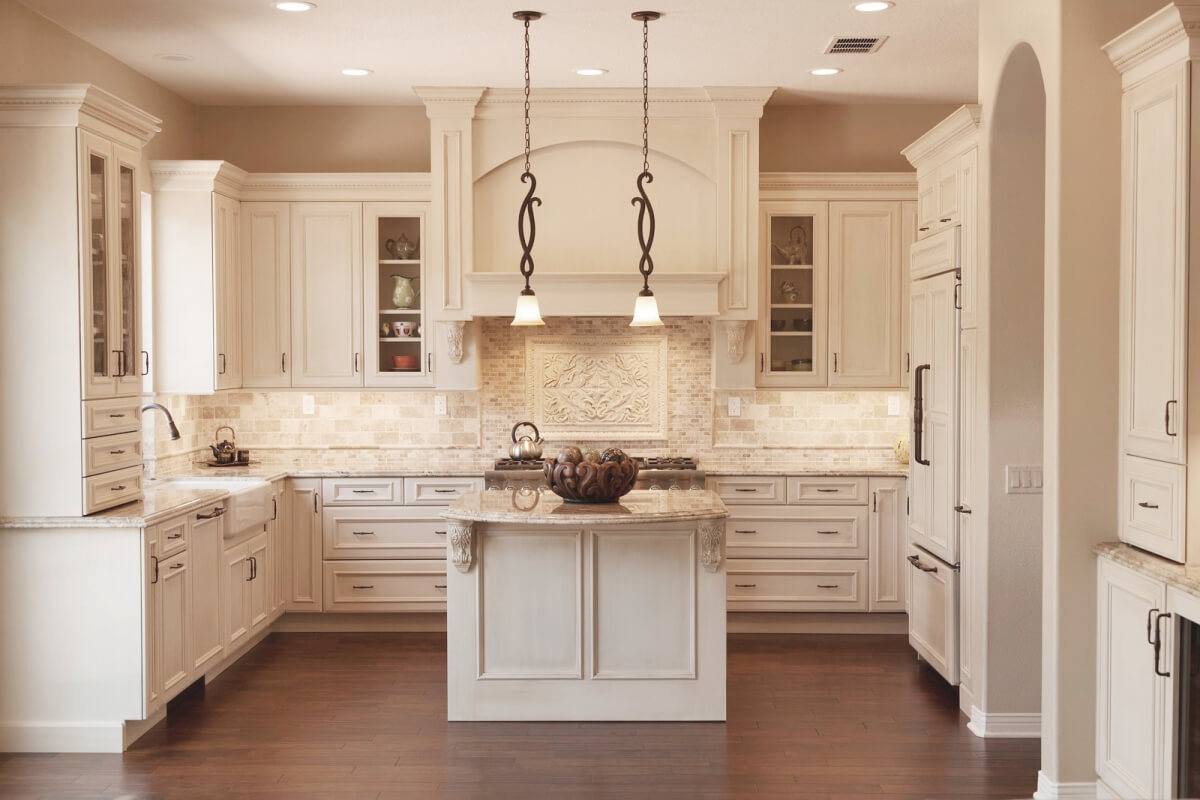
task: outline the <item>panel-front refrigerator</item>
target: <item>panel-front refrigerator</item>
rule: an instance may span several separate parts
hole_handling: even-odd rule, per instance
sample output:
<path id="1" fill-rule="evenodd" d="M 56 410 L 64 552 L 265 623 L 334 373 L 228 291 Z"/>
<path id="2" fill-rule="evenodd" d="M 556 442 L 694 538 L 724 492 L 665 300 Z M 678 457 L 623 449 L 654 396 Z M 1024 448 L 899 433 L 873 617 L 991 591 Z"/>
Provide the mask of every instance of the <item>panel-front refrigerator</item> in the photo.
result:
<path id="1" fill-rule="evenodd" d="M 952 685 L 959 684 L 959 525 L 956 507 L 960 505 L 959 409 L 960 296 L 961 286 L 958 265 L 958 228 L 950 229 L 913 245 L 913 279 L 910 289 L 912 434 L 910 444 L 908 560 L 909 565 L 909 642 L 917 652 Z"/>

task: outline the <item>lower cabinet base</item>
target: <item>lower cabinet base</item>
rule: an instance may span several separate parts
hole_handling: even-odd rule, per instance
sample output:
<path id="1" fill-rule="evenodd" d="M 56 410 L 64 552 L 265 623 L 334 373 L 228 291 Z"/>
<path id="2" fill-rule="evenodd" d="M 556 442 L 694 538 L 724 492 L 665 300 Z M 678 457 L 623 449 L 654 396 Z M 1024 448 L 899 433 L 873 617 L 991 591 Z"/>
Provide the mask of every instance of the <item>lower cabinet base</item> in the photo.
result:
<path id="1" fill-rule="evenodd" d="M 765 633 L 763 634 L 864 634 L 905 635 L 907 631 L 907 616 L 903 613 L 852 613 L 836 612 L 814 613 L 778 612 L 739 612 L 730 610 L 727 615 L 727 632 L 731 634 Z"/>

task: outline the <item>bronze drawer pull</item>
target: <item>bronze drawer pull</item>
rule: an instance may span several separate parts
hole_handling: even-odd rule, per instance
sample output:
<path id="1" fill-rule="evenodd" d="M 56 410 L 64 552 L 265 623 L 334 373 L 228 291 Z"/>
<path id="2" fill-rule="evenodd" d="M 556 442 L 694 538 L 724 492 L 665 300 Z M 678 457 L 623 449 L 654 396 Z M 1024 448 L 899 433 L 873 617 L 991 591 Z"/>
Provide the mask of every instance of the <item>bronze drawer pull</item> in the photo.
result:
<path id="1" fill-rule="evenodd" d="M 735 528 L 734 534 L 741 534 L 750 535 L 757 534 L 757 530 L 749 529 L 751 530 L 736 530 Z"/>
<path id="2" fill-rule="evenodd" d="M 436 493 L 454 493 L 458 491 L 458 490 L 451 488 L 435 488 L 433 491 Z"/>
<path id="3" fill-rule="evenodd" d="M 446 589 L 448 585 L 444 584 L 435 584 L 434 587 L 436 589 Z"/>
<path id="4" fill-rule="evenodd" d="M 840 531 L 832 530 L 818 530 L 817 533 L 823 535 L 837 535 Z"/>
<path id="5" fill-rule="evenodd" d="M 940 218 L 939 221 L 941 223 L 946 223 L 950 222 L 952 218 L 948 217 L 946 218 Z"/>
<path id="6" fill-rule="evenodd" d="M 371 494 L 375 493 L 376 489 L 352 489 L 352 493 L 363 494 Z"/>
<path id="7" fill-rule="evenodd" d="M 817 491 L 821 493 L 837 493 L 841 490 L 837 488 L 818 488 Z"/>
<path id="8" fill-rule="evenodd" d="M 839 588 L 839 584 L 818 584 L 816 588 L 825 589 L 834 589 Z"/>
<path id="9" fill-rule="evenodd" d="M 111 488 L 110 487 L 110 491 L 115 492 L 122 491 L 128 488 L 124 485 L 119 485 Z"/>
<path id="10" fill-rule="evenodd" d="M 358 536 L 375 535 L 373 531 L 352 531 L 352 535 Z"/>
<path id="11" fill-rule="evenodd" d="M 353 585 L 352 588 L 355 589 L 373 589 L 375 585 Z"/>
<path id="12" fill-rule="evenodd" d="M 752 583 L 750 584 L 735 584 L 735 588 L 756 588 L 756 584 Z"/>
<path id="13" fill-rule="evenodd" d="M 199 520 L 206 520 L 218 518 L 223 515 L 226 511 L 225 507 L 219 506 L 213 509 L 211 513 L 207 514 L 202 514 L 198 513 L 195 517 Z"/>
<path id="14" fill-rule="evenodd" d="M 436 530 L 433 532 L 437 535 L 439 535 L 443 536 L 447 535 L 447 531 L 443 530 Z"/>
<path id="15" fill-rule="evenodd" d="M 126 415 L 123 413 L 110 413 L 108 418 L 124 418 Z"/>
<path id="16" fill-rule="evenodd" d="M 176 540 L 182 538 L 183 534 L 181 533 L 178 533 L 170 535 L 166 538 L 169 540 Z"/>
<path id="17" fill-rule="evenodd" d="M 1160 505 L 1147 502 L 1139 502 L 1137 505 L 1142 508 L 1149 509 L 1158 509 Z"/>
<path id="18" fill-rule="evenodd" d="M 754 488 L 741 488 L 735 487 L 735 492 L 757 492 L 758 490 Z"/>
<path id="19" fill-rule="evenodd" d="M 116 449 L 118 450 L 113 450 L 109 451 L 109 454 L 114 455 L 124 454 L 126 451 L 123 449 Z"/>
<path id="20" fill-rule="evenodd" d="M 181 561 L 177 563 L 173 564 L 170 568 L 172 571 L 180 569 L 184 567 L 184 565 Z"/>

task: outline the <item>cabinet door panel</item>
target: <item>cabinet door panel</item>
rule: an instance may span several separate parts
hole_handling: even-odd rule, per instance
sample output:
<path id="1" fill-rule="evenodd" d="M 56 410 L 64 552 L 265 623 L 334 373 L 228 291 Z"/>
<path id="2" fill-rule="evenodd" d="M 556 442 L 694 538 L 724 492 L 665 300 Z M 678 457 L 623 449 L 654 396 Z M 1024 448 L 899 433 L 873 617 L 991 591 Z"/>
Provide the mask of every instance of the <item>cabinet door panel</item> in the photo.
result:
<path id="1" fill-rule="evenodd" d="M 905 537 L 905 480 L 901 478 L 871 478 L 869 482 L 871 498 L 869 525 L 869 611 L 874 612 L 899 612 L 905 609 L 906 542 Z"/>
<path id="2" fill-rule="evenodd" d="M 1188 92 L 1188 72 L 1183 68 L 1167 72 L 1127 91 L 1123 97 L 1123 156 L 1121 360 L 1121 433 L 1125 453 L 1183 464 L 1186 423 L 1185 371 L 1187 310 L 1186 283 L 1188 214 L 1186 196 L 1188 121 L 1185 105 Z"/>
<path id="3" fill-rule="evenodd" d="M 223 524 L 221 518 L 201 519 L 201 515 L 212 513 L 210 508 L 193 515 L 189 537 L 189 550 L 192 571 L 191 594 L 191 655 L 194 675 L 199 676 L 209 667 L 220 660 L 224 653 L 221 616 L 224 563 L 223 556 Z"/>
<path id="4" fill-rule="evenodd" d="M 1099 562 L 1098 596 L 1096 769 L 1100 779 L 1122 797 L 1167 797 L 1169 788 L 1162 785 L 1160 764 L 1164 755 L 1155 724 L 1166 712 L 1167 682 L 1154 673 L 1154 649 L 1147 638 L 1147 624 L 1153 610 L 1165 611 L 1165 585 L 1102 558 Z"/>
<path id="5" fill-rule="evenodd" d="M 160 533 L 157 527 L 147 527 L 145 531 L 146 559 L 146 575 L 145 580 L 147 587 L 146 604 L 144 665 L 146 707 L 145 712 L 146 718 L 154 713 L 162 702 L 162 624 L 162 584 L 160 580 L 160 562 L 161 558 Z"/>
<path id="6" fill-rule="evenodd" d="M 272 584 L 273 574 L 271 567 L 272 559 L 272 532 L 268 529 L 251 539 L 247 547 L 247 554 L 250 560 L 251 579 L 249 583 L 249 597 L 248 618 L 251 634 L 256 633 L 269 623 L 270 619 L 273 590 Z"/>
<path id="7" fill-rule="evenodd" d="M 830 354 L 830 386 L 900 386 L 901 211 L 899 202 L 837 202 L 830 204 L 829 337 Z"/>
<path id="8" fill-rule="evenodd" d="M 112 291 L 113 326 L 113 348 L 119 353 L 115 374 L 117 395 L 127 396 L 140 394 L 142 387 L 140 341 L 140 261 L 139 257 L 140 237 L 139 219 L 140 197 L 138 190 L 138 167 L 139 153 L 117 145 L 114 149 L 114 208 L 112 226 L 111 254 L 113 258 Z"/>
<path id="9" fill-rule="evenodd" d="M 293 386 L 362 386 L 362 248 L 361 203 L 296 203 L 291 207 L 291 265 Z"/>
<path id="10" fill-rule="evenodd" d="M 937 173 L 936 193 L 937 197 L 937 217 L 934 222 L 935 226 L 942 227 L 959 223 L 960 205 L 960 180 L 959 165 L 957 159 L 952 159 L 939 167 Z"/>
<path id="11" fill-rule="evenodd" d="M 240 303 L 239 295 L 240 289 L 240 202 L 219 194 L 213 194 L 214 231 L 214 263 L 216 312 L 216 385 L 218 389 L 237 388 L 241 386 Z"/>
<path id="12" fill-rule="evenodd" d="M 963 329 L 974 329 L 977 323 L 978 241 L 978 148 L 973 148 L 959 158 L 959 181 L 961 234 L 960 243 L 960 258 L 961 282 L 960 298 L 962 325 Z"/>
<path id="13" fill-rule="evenodd" d="M 765 386 L 824 386 L 827 382 L 827 337 L 828 204 L 821 202 L 765 202 L 760 205 L 760 242 L 765 278 L 762 290 L 763 313 L 760 318 L 759 384 Z"/>
<path id="14" fill-rule="evenodd" d="M 290 385 L 290 369 L 287 363 L 290 346 L 290 209 L 287 203 L 248 202 L 242 204 L 241 264 L 242 384 L 248 387 L 285 387 Z"/>
<path id="15" fill-rule="evenodd" d="M 82 130 L 79 135 L 80 149 L 80 196 L 83 250 L 86 255 L 82 277 L 83 394 L 85 398 L 111 397 L 117 392 L 115 378 L 118 355 L 112 337 L 114 308 L 112 284 L 113 264 L 111 233 L 111 218 L 115 200 L 111 177 L 112 145 L 100 136 Z"/>
<path id="16" fill-rule="evenodd" d="M 189 571 L 189 552 L 182 552 L 161 561 L 159 565 L 159 584 L 156 625 L 160 638 L 158 650 L 162 698 L 167 699 L 190 681 L 191 669 L 189 645 L 190 641 L 191 575 Z"/>
<path id="17" fill-rule="evenodd" d="M 246 545 L 240 545 L 224 552 L 224 639 L 227 652 L 233 652 L 248 638 L 250 626 L 249 614 L 251 571 Z"/>
<path id="18" fill-rule="evenodd" d="M 294 480 L 288 492 L 288 516 L 291 530 L 288 536 L 288 557 L 286 567 L 288 571 L 288 593 L 286 605 L 288 611 L 322 611 L 322 534 L 320 508 L 320 479 Z"/>

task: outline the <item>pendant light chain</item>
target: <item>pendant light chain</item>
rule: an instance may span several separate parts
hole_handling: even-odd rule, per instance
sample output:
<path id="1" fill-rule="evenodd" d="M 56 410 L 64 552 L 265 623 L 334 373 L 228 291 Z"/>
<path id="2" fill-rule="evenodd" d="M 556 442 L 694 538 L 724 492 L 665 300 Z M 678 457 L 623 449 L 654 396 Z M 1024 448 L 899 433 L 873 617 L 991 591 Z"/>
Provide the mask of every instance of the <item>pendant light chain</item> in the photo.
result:
<path id="1" fill-rule="evenodd" d="M 643 17 L 643 143 L 643 171 L 647 173 L 649 169 L 648 162 L 648 29 L 649 17 Z"/>
<path id="2" fill-rule="evenodd" d="M 651 250 L 655 232 L 655 221 L 654 212 L 649 198 L 645 190 L 645 184 L 653 182 L 653 176 L 649 170 L 648 157 L 648 136 L 649 114 L 648 91 L 648 23 L 661 17 L 657 11 L 634 12 L 633 19 L 643 21 L 643 168 L 637 179 L 637 187 L 639 195 L 632 199 L 632 204 L 638 207 L 638 238 L 642 254 L 637 268 L 645 281 L 640 295 L 648 296 L 652 295 L 648 282 L 653 270 Z"/>
<path id="3" fill-rule="evenodd" d="M 524 173 L 530 173 L 530 24 L 531 20 L 528 15 L 524 19 Z"/>

